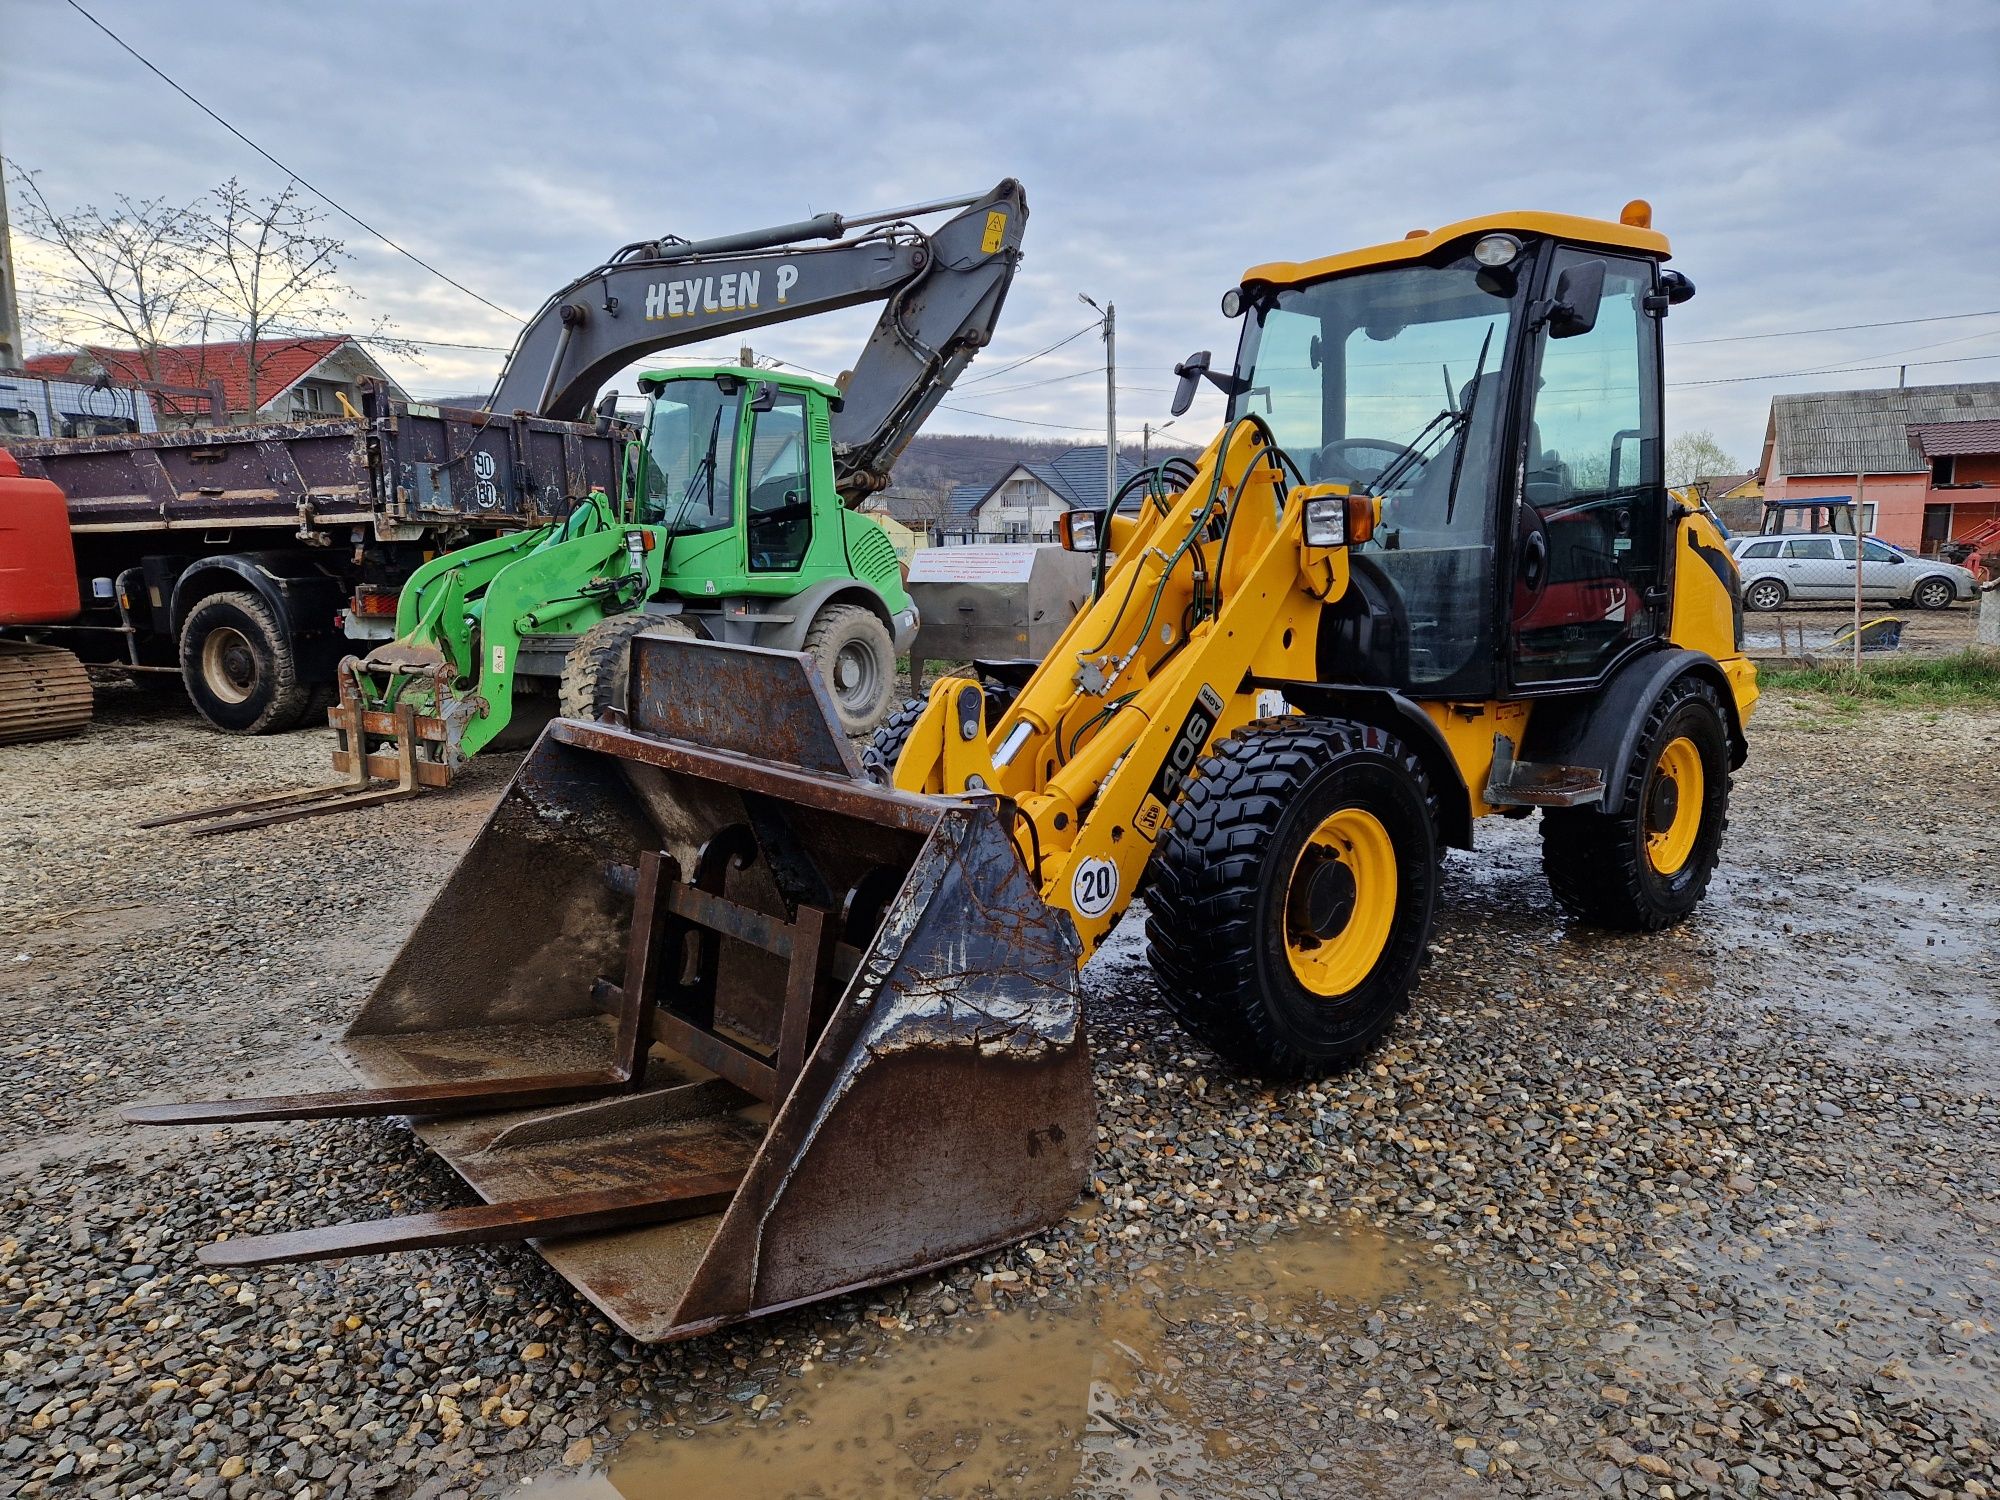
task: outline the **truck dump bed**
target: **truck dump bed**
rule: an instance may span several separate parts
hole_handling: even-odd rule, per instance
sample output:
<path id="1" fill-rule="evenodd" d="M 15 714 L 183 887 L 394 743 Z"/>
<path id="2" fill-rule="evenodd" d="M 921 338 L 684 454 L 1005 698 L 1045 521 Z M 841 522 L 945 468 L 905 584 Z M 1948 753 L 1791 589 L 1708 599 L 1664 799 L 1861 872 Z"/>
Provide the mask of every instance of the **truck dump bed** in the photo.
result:
<path id="1" fill-rule="evenodd" d="M 69 439 L 8 439 L 25 475 L 52 480 L 65 492 L 73 532 L 130 532 L 285 527 L 306 538 L 321 529 L 369 526 L 378 540 L 413 540 L 427 529 L 506 529 L 541 525 L 560 517 L 595 487 L 616 494 L 620 458 L 631 429 L 615 424 L 601 432 L 596 425 L 392 400 L 371 391 L 362 420 L 317 418 L 239 426 Z"/>

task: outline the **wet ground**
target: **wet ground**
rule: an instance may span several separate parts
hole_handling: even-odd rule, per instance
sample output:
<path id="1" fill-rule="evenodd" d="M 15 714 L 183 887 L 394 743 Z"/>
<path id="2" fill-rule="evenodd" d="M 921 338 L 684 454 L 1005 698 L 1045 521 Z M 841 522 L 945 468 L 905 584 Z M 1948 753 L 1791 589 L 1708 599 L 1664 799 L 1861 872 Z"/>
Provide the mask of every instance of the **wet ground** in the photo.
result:
<path id="1" fill-rule="evenodd" d="M 626 1344 L 524 1250 L 437 1251 L 224 1277 L 195 1266 L 191 1250 L 224 1228 L 265 1230 L 463 1200 L 463 1189 L 393 1125 L 358 1123 L 129 1135 L 109 1123 L 118 1102 L 273 1075 L 318 1086 L 339 1080 L 324 1045 L 468 836 L 497 778 L 425 805 L 193 846 L 123 831 L 135 804 L 182 805 L 221 764 L 235 786 L 316 768 L 312 735 L 246 745 L 133 713 L 66 747 L 1 748 L 9 837 L 33 857 L 0 873 L 8 1210 L 0 1260 L 11 1339 L 0 1353 L 0 1493 L 474 1496 L 938 1495 L 1881 1494 L 2000 1494 L 2000 881 L 1990 838 L 2000 711 L 1839 713 L 1811 699 L 1772 700 L 1738 786 L 1726 871 L 1696 920 L 1641 939 L 1569 928 L 1552 908 L 1531 824 L 1489 824 L 1477 855 L 1453 854 L 1432 959 L 1409 1015 L 1367 1067 L 1321 1084 L 1273 1090 L 1230 1076 L 1164 1021 L 1132 927 L 1086 973 L 1101 1124 L 1091 1197 L 1055 1231 L 955 1270 L 662 1350 Z"/>

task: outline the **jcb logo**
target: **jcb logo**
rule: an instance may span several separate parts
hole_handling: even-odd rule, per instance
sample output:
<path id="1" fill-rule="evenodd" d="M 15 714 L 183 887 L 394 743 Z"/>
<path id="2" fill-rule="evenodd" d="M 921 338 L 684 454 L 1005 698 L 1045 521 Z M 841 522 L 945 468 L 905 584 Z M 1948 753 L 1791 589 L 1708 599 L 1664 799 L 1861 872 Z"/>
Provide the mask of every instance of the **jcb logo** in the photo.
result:
<path id="1" fill-rule="evenodd" d="M 1182 784 L 1192 770 L 1223 712 L 1223 701 L 1213 688 L 1204 683 L 1190 708 L 1172 745 L 1149 790 L 1150 795 L 1164 805 L 1170 805 Z"/>

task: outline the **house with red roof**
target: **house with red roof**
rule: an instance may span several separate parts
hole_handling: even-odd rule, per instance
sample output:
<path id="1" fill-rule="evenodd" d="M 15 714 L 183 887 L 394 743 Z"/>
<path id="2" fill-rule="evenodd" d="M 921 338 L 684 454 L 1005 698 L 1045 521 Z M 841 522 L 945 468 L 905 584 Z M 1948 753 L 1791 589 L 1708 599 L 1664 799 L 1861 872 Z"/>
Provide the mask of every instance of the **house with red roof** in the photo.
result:
<path id="1" fill-rule="evenodd" d="M 339 335 L 314 337 L 269 337 L 252 346 L 240 341 L 162 347 L 147 354 L 138 351 L 89 346 L 77 350 L 36 355 L 24 362 L 26 372 L 47 378 L 93 380 L 104 373 L 114 384 L 132 386 L 151 379 L 163 385 L 204 390 L 219 386 L 229 423 L 346 415 L 342 400 L 358 412 L 363 380 L 384 381 L 393 397 L 405 396 L 359 340 Z M 212 420 L 206 398 L 156 393 L 153 401 L 162 425 L 208 425 Z"/>

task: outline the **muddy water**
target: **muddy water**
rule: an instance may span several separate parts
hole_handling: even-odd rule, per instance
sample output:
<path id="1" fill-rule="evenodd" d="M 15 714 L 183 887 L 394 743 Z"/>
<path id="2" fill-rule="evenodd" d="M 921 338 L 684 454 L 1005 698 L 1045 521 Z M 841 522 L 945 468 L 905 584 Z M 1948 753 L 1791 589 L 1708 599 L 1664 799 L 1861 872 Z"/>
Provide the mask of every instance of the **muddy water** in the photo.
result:
<path id="1" fill-rule="evenodd" d="M 970 1328 L 888 1344 L 866 1359 L 806 1370 L 770 1395 L 774 1414 L 740 1411 L 689 1436 L 640 1433 L 626 1442 L 603 1472 L 530 1481 L 516 1495 L 547 1500 L 662 1500 L 735 1494 L 803 1497 L 1040 1495 L 1203 1496 L 1261 1490 L 1281 1447 L 1296 1450 L 1311 1433 L 1274 1431 L 1242 1414 L 1266 1401 L 1292 1408 L 1281 1429 L 1323 1401 L 1353 1398 L 1353 1393 L 1321 1388 L 1267 1344 L 1267 1331 L 1283 1326 L 1315 1346 L 1333 1334 L 1360 1336 L 1367 1318 L 1390 1306 L 1442 1321 L 1465 1295 L 1465 1287 L 1436 1264 L 1424 1242 L 1402 1240 L 1358 1223 L 1298 1230 L 1265 1243 L 1150 1268 L 1126 1288 L 1065 1305 L 992 1313 Z M 1408 1495 L 1414 1475 L 1409 1459 L 1331 1446 L 1311 1462 L 1311 1476 L 1332 1494 Z M 1447 1465 L 1422 1490 L 1438 1494 L 1454 1480 Z"/>

